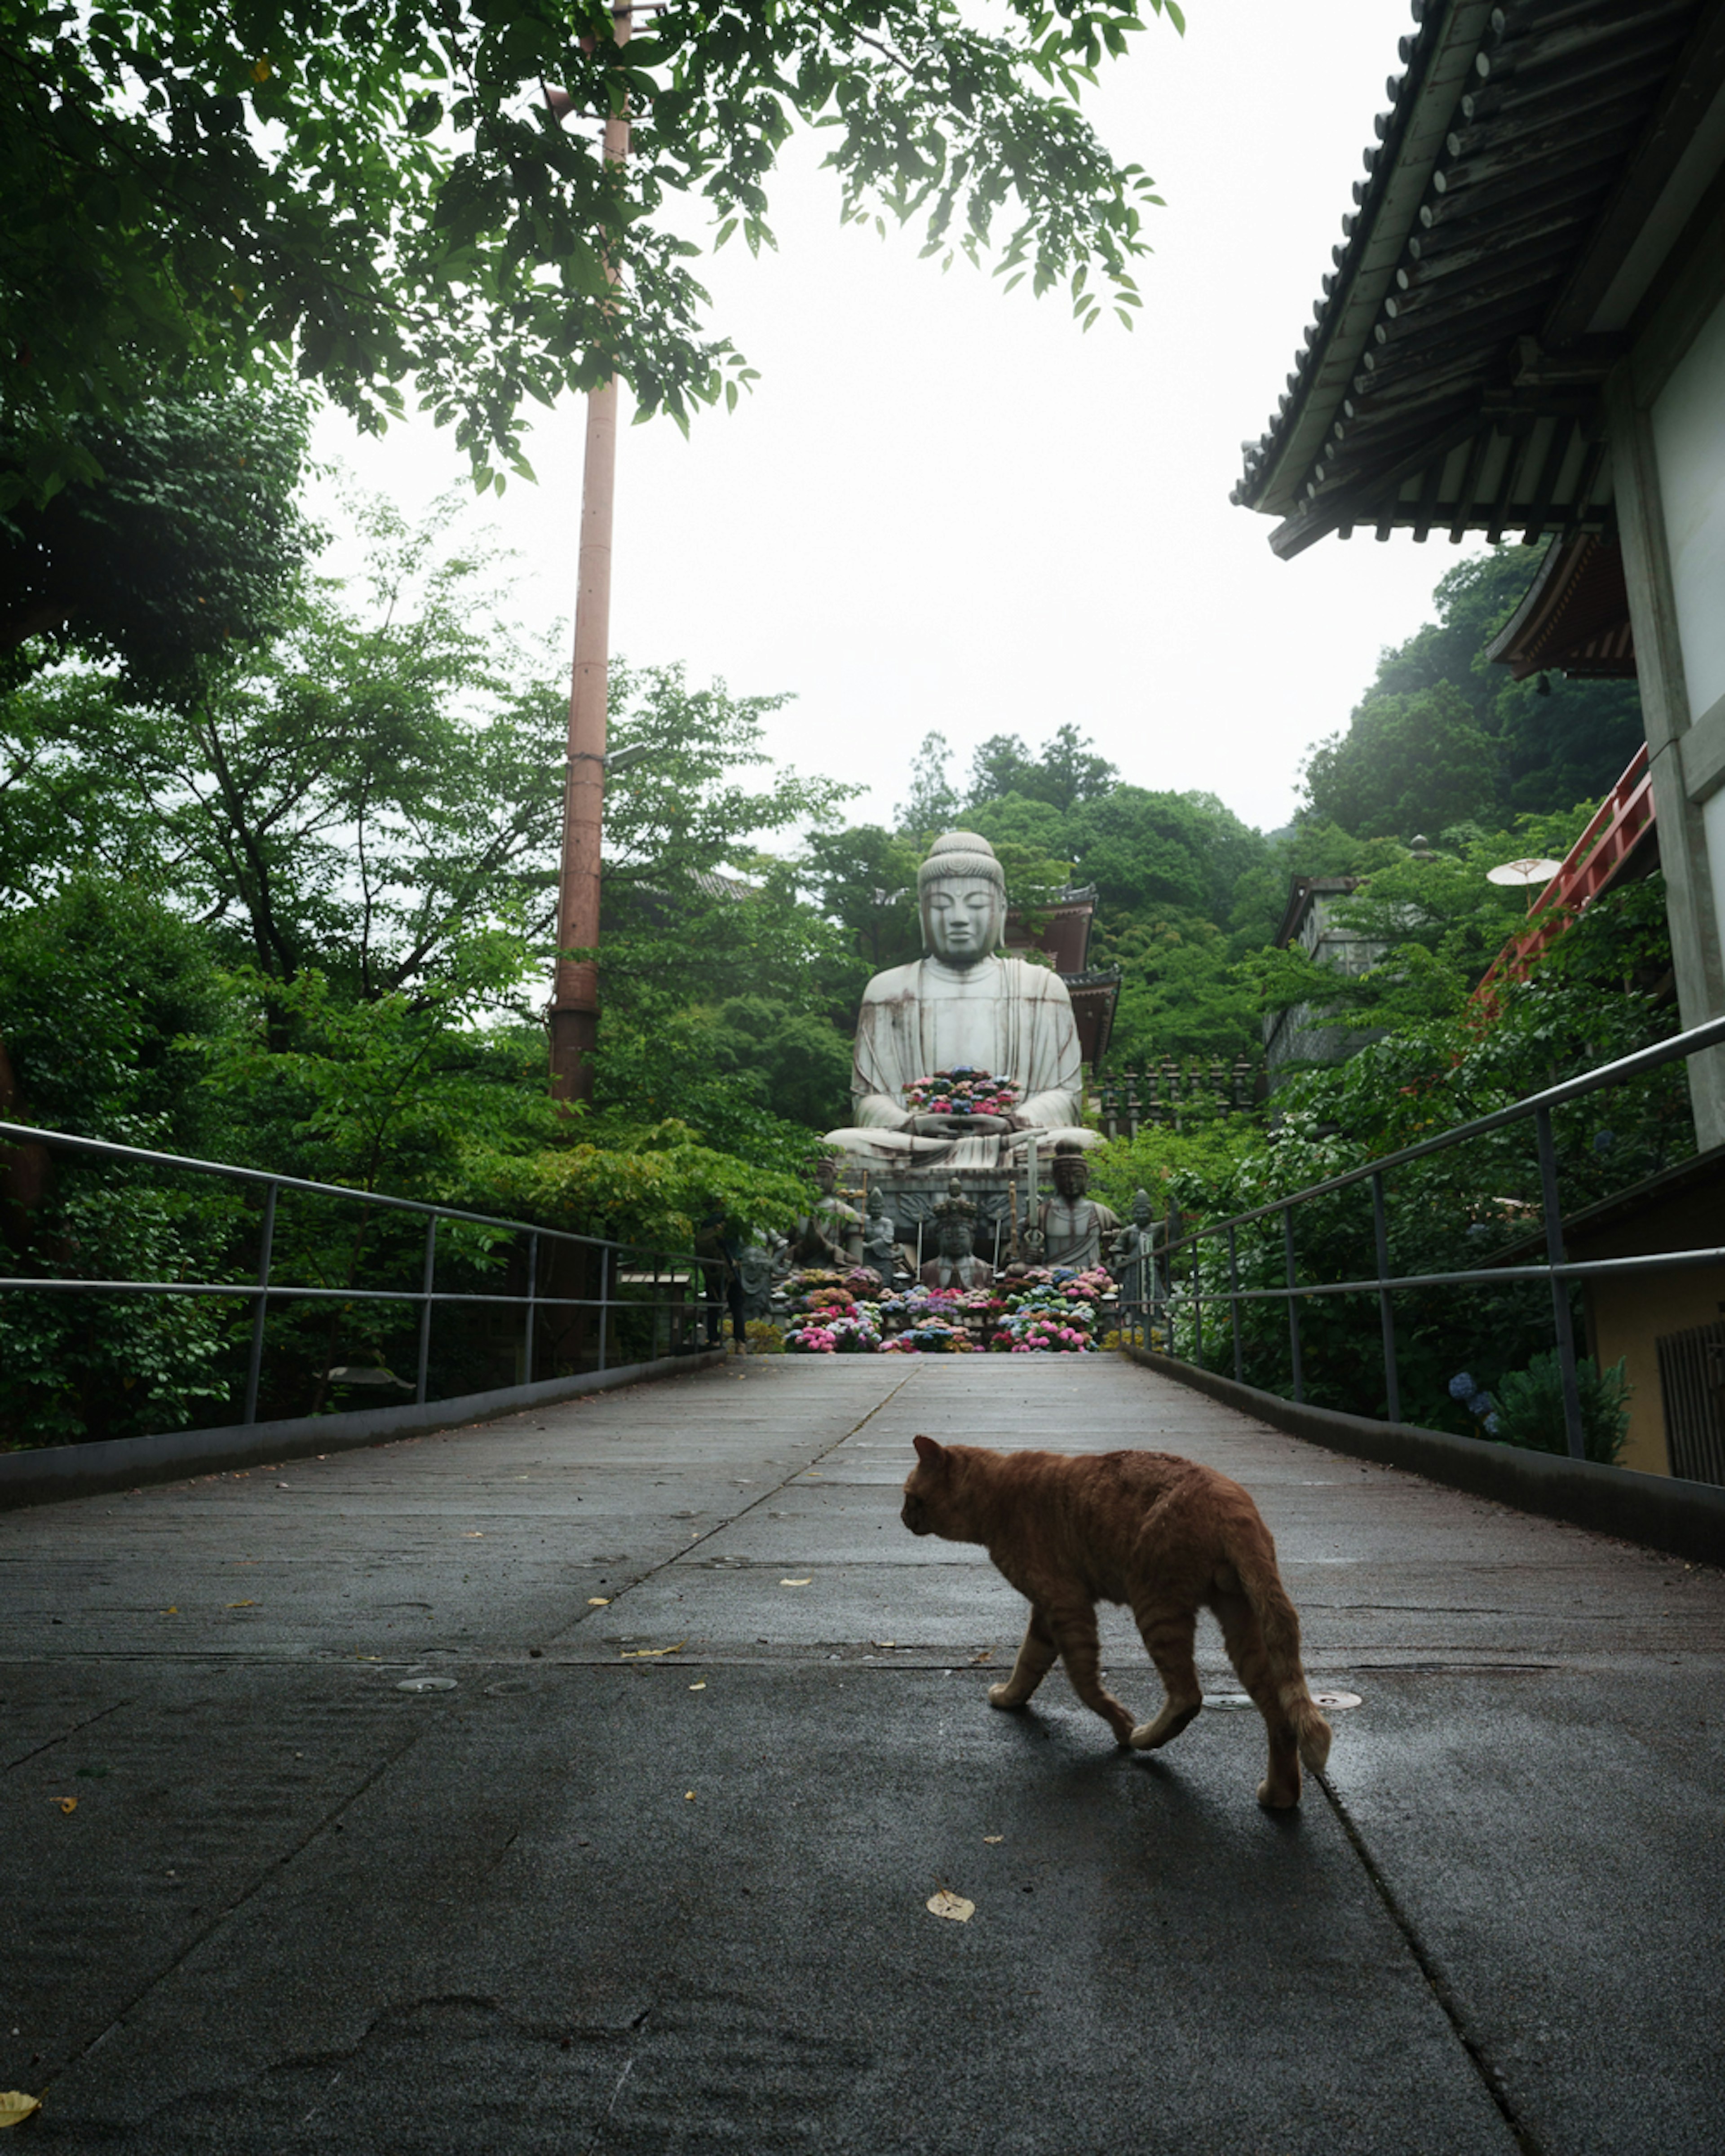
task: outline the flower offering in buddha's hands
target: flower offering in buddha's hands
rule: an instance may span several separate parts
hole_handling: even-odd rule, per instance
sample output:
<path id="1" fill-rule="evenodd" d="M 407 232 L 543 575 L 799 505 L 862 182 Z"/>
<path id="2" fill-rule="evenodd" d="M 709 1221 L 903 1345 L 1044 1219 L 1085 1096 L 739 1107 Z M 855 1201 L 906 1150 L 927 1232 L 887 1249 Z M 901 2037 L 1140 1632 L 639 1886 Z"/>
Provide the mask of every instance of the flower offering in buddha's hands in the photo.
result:
<path id="1" fill-rule="evenodd" d="M 1020 1090 L 1016 1081 L 969 1067 L 957 1066 L 911 1081 L 903 1089 L 904 1105 L 913 1113 L 967 1117 L 975 1116 L 1006 1116 L 1017 1105 Z"/>

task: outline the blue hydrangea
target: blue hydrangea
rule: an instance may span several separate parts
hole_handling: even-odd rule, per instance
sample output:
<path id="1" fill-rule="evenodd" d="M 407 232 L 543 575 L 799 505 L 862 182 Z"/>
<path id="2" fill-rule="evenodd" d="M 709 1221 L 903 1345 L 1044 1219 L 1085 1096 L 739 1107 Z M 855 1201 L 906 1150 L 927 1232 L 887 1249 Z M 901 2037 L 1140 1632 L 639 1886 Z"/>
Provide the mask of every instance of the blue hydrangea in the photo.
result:
<path id="1" fill-rule="evenodd" d="M 1610 1150 L 1615 1142 L 1615 1133 L 1609 1128 L 1603 1128 L 1595 1133 L 1592 1142 L 1595 1152 L 1602 1154 Z"/>
<path id="2" fill-rule="evenodd" d="M 1458 1401 L 1468 1401 L 1475 1395 L 1478 1389 L 1471 1375 L 1464 1372 L 1455 1375 L 1449 1383 L 1448 1390 L 1451 1397 Z"/>
<path id="3" fill-rule="evenodd" d="M 1487 1435 L 1494 1437 L 1497 1435 L 1499 1425 L 1499 1419 L 1497 1412 L 1491 1412 L 1486 1416 L 1482 1425 Z"/>
<path id="4" fill-rule="evenodd" d="M 1470 1398 L 1467 1402 L 1468 1411 L 1477 1419 L 1489 1419 L 1496 1404 L 1490 1394 L 1481 1390 Z"/>

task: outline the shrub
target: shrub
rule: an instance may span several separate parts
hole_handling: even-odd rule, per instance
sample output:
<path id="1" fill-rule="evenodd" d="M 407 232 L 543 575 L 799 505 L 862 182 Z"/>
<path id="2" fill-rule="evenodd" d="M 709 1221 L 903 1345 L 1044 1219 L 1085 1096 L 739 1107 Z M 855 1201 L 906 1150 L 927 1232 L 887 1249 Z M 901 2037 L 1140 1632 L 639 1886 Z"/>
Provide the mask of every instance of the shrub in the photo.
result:
<path id="1" fill-rule="evenodd" d="M 1560 1364 L 1556 1349 L 1533 1355 L 1526 1371 L 1506 1373 L 1498 1385 L 1496 1435 L 1499 1441 L 1560 1455 L 1568 1451 Z M 1628 1434 L 1630 1387 L 1622 1358 L 1601 1373 L 1588 1358 L 1577 1362 L 1576 1373 L 1586 1458 L 1605 1465 L 1616 1463 Z"/>

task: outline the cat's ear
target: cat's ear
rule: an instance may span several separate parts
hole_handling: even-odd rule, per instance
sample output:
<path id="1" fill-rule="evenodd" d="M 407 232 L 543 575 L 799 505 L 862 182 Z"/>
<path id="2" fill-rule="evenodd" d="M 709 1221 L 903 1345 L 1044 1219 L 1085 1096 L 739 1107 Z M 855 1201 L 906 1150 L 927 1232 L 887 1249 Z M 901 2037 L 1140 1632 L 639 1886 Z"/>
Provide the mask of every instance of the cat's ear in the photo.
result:
<path id="1" fill-rule="evenodd" d="M 920 1461 L 926 1467 L 933 1468 L 938 1466 L 944 1458 L 943 1448 L 936 1441 L 924 1435 L 916 1435 L 912 1440 Z"/>

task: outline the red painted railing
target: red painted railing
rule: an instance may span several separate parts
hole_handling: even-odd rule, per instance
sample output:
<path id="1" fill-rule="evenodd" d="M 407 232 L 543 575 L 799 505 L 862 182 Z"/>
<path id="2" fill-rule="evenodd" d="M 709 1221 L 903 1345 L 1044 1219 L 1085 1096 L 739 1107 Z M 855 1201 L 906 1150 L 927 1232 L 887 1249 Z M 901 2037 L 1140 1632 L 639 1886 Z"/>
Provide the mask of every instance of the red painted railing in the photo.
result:
<path id="1" fill-rule="evenodd" d="M 1644 742 L 1532 907 L 1525 927 L 1510 940 L 1479 983 L 1471 999 L 1490 1015 L 1496 1010 L 1493 983 L 1524 978 L 1534 961 L 1621 873 L 1630 856 L 1656 819 L 1646 746 Z"/>

